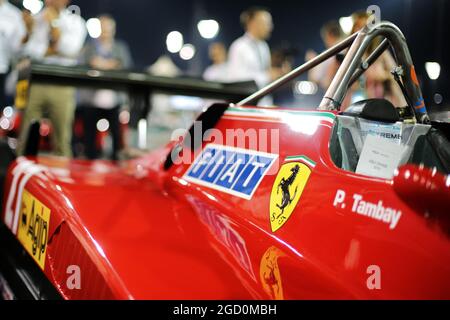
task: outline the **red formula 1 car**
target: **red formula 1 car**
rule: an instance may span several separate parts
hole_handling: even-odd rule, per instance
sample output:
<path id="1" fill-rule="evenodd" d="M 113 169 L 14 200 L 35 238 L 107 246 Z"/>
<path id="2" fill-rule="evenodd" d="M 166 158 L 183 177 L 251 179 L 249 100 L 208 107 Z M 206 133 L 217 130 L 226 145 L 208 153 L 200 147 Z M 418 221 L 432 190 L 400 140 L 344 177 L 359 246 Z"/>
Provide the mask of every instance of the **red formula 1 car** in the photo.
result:
<path id="1" fill-rule="evenodd" d="M 80 161 L 47 157 L 19 157 L 8 167 L 3 200 L 2 256 L 0 284 L 5 297 L 18 297 L 26 291 L 35 298 L 94 299 L 432 299 L 450 299 L 450 246 L 449 235 L 450 179 L 450 148 L 447 125 L 429 122 L 410 56 L 402 33 L 391 23 L 382 23 L 372 28 L 366 28 L 297 69 L 287 76 L 237 105 L 214 105 L 201 115 L 182 142 L 174 142 L 144 157 L 117 165 L 102 161 Z M 351 46 L 318 111 L 243 106 L 256 100 L 279 85 Z M 408 108 L 396 108 L 386 99 L 361 100 L 339 112 L 348 87 L 389 47 L 393 50 L 398 64 L 394 73 L 408 102 Z M 369 57 L 363 58 L 365 49 L 377 35 L 385 39 Z"/>

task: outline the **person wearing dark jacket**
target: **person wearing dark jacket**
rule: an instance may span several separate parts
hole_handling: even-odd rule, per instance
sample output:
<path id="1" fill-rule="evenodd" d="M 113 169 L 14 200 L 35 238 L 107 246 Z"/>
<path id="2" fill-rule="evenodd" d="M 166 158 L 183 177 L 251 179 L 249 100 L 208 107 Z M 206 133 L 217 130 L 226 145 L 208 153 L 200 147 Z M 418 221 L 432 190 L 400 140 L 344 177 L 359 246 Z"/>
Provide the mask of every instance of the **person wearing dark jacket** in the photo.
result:
<path id="1" fill-rule="evenodd" d="M 113 152 L 111 158 L 115 160 L 122 146 L 120 144 L 120 134 L 119 115 L 120 107 L 125 101 L 123 94 L 115 92 L 111 90 L 79 90 L 79 104 L 83 109 L 85 154 L 88 159 L 96 159 L 102 156 L 97 147 L 97 124 L 99 120 L 106 119 L 109 123 L 109 130 L 112 136 L 113 148 Z M 82 51 L 80 62 L 93 68 L 101 70 L 112 70 L 129 69 L 132 65 L 132 61 L 129 49 L 126 43 L 116 39 L 116 22 L 110 15 L 103 15 L 99 17 L 101 28 L 101 33 L 100 37 L 89 42 Z"/>

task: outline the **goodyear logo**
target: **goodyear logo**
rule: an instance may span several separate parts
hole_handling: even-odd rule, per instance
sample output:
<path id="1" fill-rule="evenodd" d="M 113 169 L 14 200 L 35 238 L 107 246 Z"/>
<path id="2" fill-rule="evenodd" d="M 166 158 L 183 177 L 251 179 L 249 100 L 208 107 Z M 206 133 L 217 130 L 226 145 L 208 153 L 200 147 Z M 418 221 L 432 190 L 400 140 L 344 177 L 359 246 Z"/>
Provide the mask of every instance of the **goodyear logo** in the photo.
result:
<path id="1" fill-rule="evenodd" d="M 249 200 L 251 199 L 258 186 L 267 172 L 278 157 L 278 155 L 249 150 L 219 145 L 209 144 L 196 159 L 184 175 L 184 179 L 188 181 L 239 197 Z"/>
<path id="2" fill-rule="evenodd" d="M 18 239 L 26 250 L 38 264 L 44 270 L 47 245 L 48 241 L 48 235 L 50 215 L 50 209 L 48 208 L 30 193 L 26 190 L 23 191 L 22 203 L 19 220 L 18 231 L 17 235 Z"/>
<path id="3" fill-rule="evenodd" d="M 270 220 L 272 233 L 281 228 L 287 221 L 290 217 L 299 201 L 308 181 L 313 168 L 315 167 L 316 163 L 305 156 L 292 156 L 286 158 L 286 162 L 280 169 L 273 185 L 270 201 Z"/>

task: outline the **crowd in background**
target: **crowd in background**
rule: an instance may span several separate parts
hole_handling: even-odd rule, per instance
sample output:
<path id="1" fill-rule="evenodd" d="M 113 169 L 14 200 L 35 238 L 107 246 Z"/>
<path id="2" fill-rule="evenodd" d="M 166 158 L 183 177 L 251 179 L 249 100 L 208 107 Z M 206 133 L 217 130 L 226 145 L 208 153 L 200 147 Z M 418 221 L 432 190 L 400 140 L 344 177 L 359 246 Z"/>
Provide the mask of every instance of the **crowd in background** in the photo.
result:
<path id="1" fill-rule="evenodd" d="M 87 39 L 86 24 L 82 17 L 66 10 L 71 0 L 45 0 L 45 6 L 42 11 L 32 16 L 27 10 L 21 11 L 6 0 L 0 0 L 0 109 L 11 103 L 6 97 L 4 88 L 19 57 L 56 65 L 69 66 L 80 64 L 103 70 L 130 69 L 133 64 L 129 48 L 126 43 L 116 38 L 116 22 L 112 16 L 102 15 L 98 17 L 101 24 L 101 35 L 96 39 Z M 52 140 L 53 150 L 56 155 L 72 156 L 71 143 L 75 110 L 77 105 L 82 112 L 84 143 L 84 156 L 90 159 L 102 157 L 96 145 L 97 121 L 104 118 L 109 121 L 109 128 L 112 138 L 112 159 L 117 159 L 121 144 L 119 122 L 119 112 L 122 105 L 126 103 L 126 95 L 109 90 L 79 90 L 69 87 L 44 84 L 34 84 L 29 91 L 28 104 L 24 111 L 17 152 L 22 155 L 29 123 L 34 119 L 48 118 L 52 125 Z M 218 42 L 212 43 L 209 48 L 209 54 L 212 64 L 204 71 L 203 78 L 208 81 L 231 82 L 254 80 L 259 89 L 291 71 L 292 63 L 288 56 L 280 56 L 271 51 L 267 42 L 274 27 L 271 13 L 265 8 L 253 7 L 243 12 L 240 18 L 244 34 L 233 42 L 227 51 L 225 44 Z M 391 97 L 394 104 L 402 105 L 403 101 L 396 100 L 400 95 L 392 83 L 389 71 L 394 64 L 392 56 L 387 51 L 350 90 L 347 103 L 357 98 Z M 329 85 L 340 64 L 339 59 L 330 59 L 309 72 L 309 80 L 316 83 L 325 90 Z M 343 33 L 337 21 L 331 21 L 322 26 L 321 35 L 325 46 L 329 48 L 343 39 Z M 180 72 L 167 55 L 163 55 L 148 71 L 158 75 L 177 76 Z M 354 33 L 366 24 L 368 17 L 366 12 L 353 14 Z M 273 98 L 269 96 L 260 101 L 259 105 L 269 107 L 273 105 Z M 311 59 L 318 54 L 309 49 L 306 55 L 305 60 Z"/>

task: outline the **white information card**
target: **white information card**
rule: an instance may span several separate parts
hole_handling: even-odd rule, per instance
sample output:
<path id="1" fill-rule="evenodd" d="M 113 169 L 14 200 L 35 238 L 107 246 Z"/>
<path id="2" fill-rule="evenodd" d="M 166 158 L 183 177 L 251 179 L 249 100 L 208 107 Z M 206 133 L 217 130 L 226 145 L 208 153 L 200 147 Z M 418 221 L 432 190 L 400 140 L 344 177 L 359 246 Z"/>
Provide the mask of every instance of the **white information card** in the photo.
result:
<path id="1" fill-rule="evenodd" d="M 356 173 L 380 178 L 391 179 L 400 162 L 407 147 L 378 136 L 371 135 L 367 135 L 356 170 Z"/>

